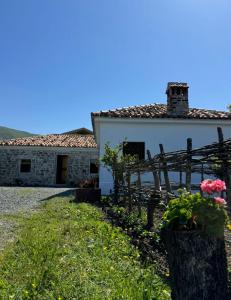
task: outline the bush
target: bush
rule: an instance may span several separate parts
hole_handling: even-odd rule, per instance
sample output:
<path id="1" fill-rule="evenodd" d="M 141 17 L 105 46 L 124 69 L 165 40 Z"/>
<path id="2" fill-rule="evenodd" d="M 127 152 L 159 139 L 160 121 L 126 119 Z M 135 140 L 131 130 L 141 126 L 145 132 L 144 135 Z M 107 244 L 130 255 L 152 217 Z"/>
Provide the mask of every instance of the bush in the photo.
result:
<path id="1" fill-rule="evenodd" d="M 224 231 L 224 226 L 228 219 L 226 211 L 224 208 L 224 205 L 218 203 L 212 198 L 206 198 L 202 197 L 199 193 L 195 194 L 190 194 L 186 192 L 182 192 L 179 198 L 171 200 L 168 205 L 167 209 L 163 216 L 163 228 L 169 228 L 173 230 L 200 230 L 205 233 L 217 236 L 222 236 Z"/>

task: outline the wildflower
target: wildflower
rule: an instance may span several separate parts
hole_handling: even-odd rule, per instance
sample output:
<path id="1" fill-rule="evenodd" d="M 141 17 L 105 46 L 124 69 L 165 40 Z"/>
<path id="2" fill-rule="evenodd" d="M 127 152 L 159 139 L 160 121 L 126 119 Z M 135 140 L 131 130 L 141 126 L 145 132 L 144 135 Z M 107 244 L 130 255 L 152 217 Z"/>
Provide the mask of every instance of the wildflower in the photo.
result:
<path id="1" fill-rule="evenodd" d="M 227 224 L 226 227 L 227 229 L 231 231 L 231 224 Z"/>
<path id="2" fill-rule="evenodd" d="M 225 199 L 224 199 L 220 197 L 215 197 L 214 199 L 217 204 L 225 205 L 226 203 Z"/>
<path id="3" fill-rule="evenodd" d="M 34 283 L 32 283 L 32 288 L 36 289 L 34 288 L 36 288 L 36 284 Z"/>

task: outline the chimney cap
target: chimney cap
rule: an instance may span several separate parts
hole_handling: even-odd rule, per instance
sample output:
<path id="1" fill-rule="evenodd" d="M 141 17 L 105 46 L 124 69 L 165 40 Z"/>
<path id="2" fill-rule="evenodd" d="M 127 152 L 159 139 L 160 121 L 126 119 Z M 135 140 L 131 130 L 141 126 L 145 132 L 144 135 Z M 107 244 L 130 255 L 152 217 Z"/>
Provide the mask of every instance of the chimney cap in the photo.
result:
<path id="1" fill-rule="evenodd" d="M 181 82 L 168 82 L 167 87 L 166 94 L 168 92 L 170 87 L 183 87 L 188 89 L 189 87 L 187 83 Z"/>

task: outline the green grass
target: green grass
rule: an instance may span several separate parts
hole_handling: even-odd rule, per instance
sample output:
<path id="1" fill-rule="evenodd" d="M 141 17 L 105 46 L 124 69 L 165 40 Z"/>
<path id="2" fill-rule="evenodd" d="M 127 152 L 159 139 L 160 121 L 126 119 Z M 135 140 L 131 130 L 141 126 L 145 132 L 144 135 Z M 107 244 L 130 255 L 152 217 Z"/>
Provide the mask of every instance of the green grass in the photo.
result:
<path id="1" fill-rule="evenodd" d="M 15 243 L 8 246 L 0 257 L 0 299 L 39 299 L 43 300 L 50 299 L 84 299 L 88 300 L 117 299 L 130 299 L 134 300 L 145 299 L 156 299 L 163 300 L 170 299 L 169 289 L 163 282 L 161 278 L 156 275 L 154 266 L 142 266 L 139 260 L 139 252 L 130 244 L 129 239 L 119 228 L 113 227 L 103 220 L 102 212 L 98 209 L 87 204 L 74 204 L 69 202 L 70 198 L 58 198 L 44 204 L 41 210 L 28 216 L 19 215 L 18 220 L 20 230 L 19 231 Z"/>

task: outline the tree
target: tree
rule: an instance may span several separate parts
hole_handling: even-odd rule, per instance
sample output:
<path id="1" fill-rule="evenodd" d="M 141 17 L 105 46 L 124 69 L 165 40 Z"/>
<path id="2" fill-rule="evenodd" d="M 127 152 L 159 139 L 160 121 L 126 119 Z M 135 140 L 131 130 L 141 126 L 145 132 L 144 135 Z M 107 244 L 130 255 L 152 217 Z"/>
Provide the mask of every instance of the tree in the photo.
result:
<path id="1" fill-rule="evenodd" d="M 110 143 L 109 142 L 105 144 L 103 158 L 102 156 L 101 161 L 106 168 L 110 171 L 112 172 L 112 174 L 114 185 L 114 201 L 117 202 L 118 200 L 119 186 L 124 184 L 124 180 L 125 180 L 124 176 L 125 168 L 128 163 L 135 162 L 137 159 L 137 157 L 132 155 L 124 155 L 123 152 L 123 143 L 121 143 L 115 147 L 114 148 L 110 147 Z M 126 180 L 131 180 L 128 178 L 126 178 Z"/>

